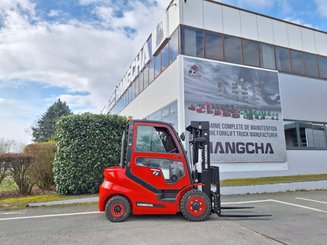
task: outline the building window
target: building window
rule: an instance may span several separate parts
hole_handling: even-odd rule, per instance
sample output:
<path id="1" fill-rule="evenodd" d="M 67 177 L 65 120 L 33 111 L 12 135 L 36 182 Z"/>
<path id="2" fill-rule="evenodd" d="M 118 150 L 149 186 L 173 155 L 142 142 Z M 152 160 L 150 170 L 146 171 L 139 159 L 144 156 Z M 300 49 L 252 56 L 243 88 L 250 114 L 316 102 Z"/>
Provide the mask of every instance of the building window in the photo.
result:
<path id="1" fill-rule="evenodd" d="M 161 70 L 161 54 L 160 52 L 155 56 L 154 57 L 154 66 L 155 66 L 154 68 L 155 78 L 160 74 Z"/>
<path id="2" fill-rule="evenodd" d="M 317 59 L 315 55 L 306 53 L 304 54 L 305 68 L 307 76 L 318 77 L 318 72 Z"/>
<path id="3" fill-rule="evenodd" d="M 224 39 L 224 53 L 225 61 L 238 64 L 242 64 L 242 56 L 241 43 L 241 39 L 235 37 L 225 36 Z"/>
<path id="4" fill-rule="evenodd" d="M 140 81 L 139 77 L 140 76 L 136 77 L 135 81 L 134 79 L 136 86 L 136 95 L 137 97 L 140 92 Z"/>
<path id="5" fill-rule="evenodd" d="M 200 57 L 204 57 L 203 38 L 203 32 L 202 30 L 198 30 L 187 28 L 183 28 L 183 54 L 193 56 Z"/>
<path id="6" fill-rule="evenodd" d="M 179 39 L 178 41 L 179 33 L 179 29 L 177 29 L 172 35 L 169 42 L 169 62 L 170 64 L 176 59 L 179 52 Z"/>
<path id="7" fill-rule="evenodd" d="M 147 117 L 147 119 L 151 120 L 162 121 L 167 122 L 173 124 L 174 127 L 177 131 L 178 127 L 177 108 L 177 101 L 175 101 L 169 104 L 152 114 Z"/>
<path id="8" fill-rule="evenodd" d="M 269 69 L 273 69 L 274 70 L 276 69 L 275 58 L 274 48 L 272 45 L 264 44 L 260 44 L 260 53 L 261 67 Z"/>
<path id="9" fill-rule="evenodd" d="M 140 82 L 139 85 L 140 85 L 139 89 L 140 93 L 144 90 L 144 79 L 143 72 L 144 71 L 140 72 L 139 77 Z"/>
<path id="10" fill-rule="evenodd" d="M 244 63 L 245 65 L 258 66 L 259 66 L 259 50 L 258 43 L 253 41 L 245 40 L 243 40 L 243 47 Z"/>
<path id="11" fill-rule="evenodd" d="M 132 90 L 132 99 L 133 101 L 136 96 L 136 85 L 135 81 L 134 81 L 131 86 Z"/>
<path id="12" fill-rule="evenodd" d="M 162 71 L 166 69 L 169 63 L 169 47 L 168 43 L 167 43 L 162 50 L 162 54 L 160 55 L 162 55 L 161 59 L 163 60 L 161 60 L 162 64 L 161 69 Z"/>
<path id="13" fill-rule="evenodd" d="M 223 35 L 207 32 L 205 34 L 205 57 L 209 59 L 222 60 L 223 60 Z"/>
<path id="14" fill-rule="evenodd" d="M 327 58 L 323 57 L 318 57 L 319 67 L 319 69 L 320 77 L 323 78 L 327 79 Z"/>
<path id="15" fill-rule="evenodd" d="M 144 74 L 144 90 L 149 84 L 149 71 L 148 66 L 146 66 L 143 72 Z"/>
<path id="16" fill-rule="evenodd" d="M 291 71 L 290 63 L 289 50 L 285 48 L 281 48 L 277 47 L 275 48 L 276 54 L 277 68 L 279 71 L 286 72 L 290 73 Z"/>
<path id="17" fill-rule="evenodd" d="M 291 53 L 292 67 L 292 72 L 296 74 L 299 74 L 304 75 L 305 73 L 304 69 L 303 54 L 302 52 L 294 51 L 292 49 Z"/>
<path id="18" fill-rule="evenodd" d="M 298 141 L 297 134 L 297 122 L 295 121 L 284 121 L 284 127 L 286 143 L 286 147 L 288 148 L 292 148 L 297 147 L 299 146 Z"/>
<path id="19" fill-rule="evenodd" d="M 152 57 L 148 67 L 149 69 L 149 84 L 151 84 L 153 82 L 154 78 L 154 57 Z"/>
<path id="20" fill-rule="evenodd" d="M 290 149 L 298 148 L 301 149 L 323 149 L 327 148 L 326 123 L 319 123 L 303 121 L 298 121 L 284 120 L 284 124 L 286 143 L 287 148 Z"/>

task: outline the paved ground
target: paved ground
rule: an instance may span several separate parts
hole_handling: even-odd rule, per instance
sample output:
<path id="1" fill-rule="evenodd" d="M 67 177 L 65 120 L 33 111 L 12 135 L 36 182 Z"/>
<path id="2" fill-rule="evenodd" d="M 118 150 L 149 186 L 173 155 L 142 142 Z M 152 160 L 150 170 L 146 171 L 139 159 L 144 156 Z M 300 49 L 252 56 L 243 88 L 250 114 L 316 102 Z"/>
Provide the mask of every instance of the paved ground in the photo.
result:
<path id="1" fill-rule="evenodd" d="M 96 205 L 92 204 L 87 205 L 29 208 L 16 211 L 0 211 L 0 245 L 7 244 L 119 244 L 256 244 L 326 244 L 327 238 L 326 226 L 327 222 L 327 191 L 313 191 L 311 192 L 304 192 L 234 196 L 223 197 L 223 202 L 232 206 L 239 202 L 238 206 L 256 206 L 251 212 L 256 213 L 273 214 L 268 218 L 232 218 L 211 216 L 207 222 L 193 223 L 185 221 L 181 215 L 175 216 L 143 216 L 131 217 L 124 223 L 110 223 L 103 213 L 98 213 Z M 238 213 L 246 214 L 250 211 L 244 210 Z"/>

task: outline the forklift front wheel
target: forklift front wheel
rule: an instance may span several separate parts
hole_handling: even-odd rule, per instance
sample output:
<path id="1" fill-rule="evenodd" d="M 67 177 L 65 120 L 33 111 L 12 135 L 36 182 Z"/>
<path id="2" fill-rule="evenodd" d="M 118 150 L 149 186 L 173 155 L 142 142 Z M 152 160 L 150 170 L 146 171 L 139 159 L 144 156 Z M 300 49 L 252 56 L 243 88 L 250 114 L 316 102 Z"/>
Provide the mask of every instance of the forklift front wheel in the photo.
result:
<path id="1" fill-rule="evenodd" d="M 105 212 L 108 219 L 113 222 L 121 222 L 127 219 L 127 218 L 130 214 L 131 209 L 130 206 L 129 202 L 125 197 L 121 196 L 115 196 L 111 198 L 110 198 L 105 207 Z"/>
<path id="2" fill-rule="evenodd" d="M 210 214 L 211 210 L 211 204 L 209 199 L 205 193 L 201 191 L 197 190 L 191 190 L 187 192 L 186 192 L 182 199 L 180 204 L 180 208 L 182 213 L 185 218 L 186 219 L 190 221 L 203 221 L 207 219 Z"/>

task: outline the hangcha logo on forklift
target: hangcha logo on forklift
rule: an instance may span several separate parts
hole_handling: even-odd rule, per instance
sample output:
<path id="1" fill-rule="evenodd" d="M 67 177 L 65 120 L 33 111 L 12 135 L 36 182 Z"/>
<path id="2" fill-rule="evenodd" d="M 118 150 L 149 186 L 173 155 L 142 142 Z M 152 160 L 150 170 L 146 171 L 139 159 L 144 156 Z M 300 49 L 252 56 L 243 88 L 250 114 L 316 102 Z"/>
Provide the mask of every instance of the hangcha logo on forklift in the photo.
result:
<path id="1" fill-rule="evenodd" d="M 143 207 L 153 207 L 153 204 L 151 203 L 144 203 L 138 202 L 137 201 L 136 206 Z"/>
<path id="2" fill-rule="evenodd" d="M 160 204 L 147 203 L 143 202 L 136 202 L 136 206 L 141 207 L 156 208 L 165 208 L 165 206 Z"/>

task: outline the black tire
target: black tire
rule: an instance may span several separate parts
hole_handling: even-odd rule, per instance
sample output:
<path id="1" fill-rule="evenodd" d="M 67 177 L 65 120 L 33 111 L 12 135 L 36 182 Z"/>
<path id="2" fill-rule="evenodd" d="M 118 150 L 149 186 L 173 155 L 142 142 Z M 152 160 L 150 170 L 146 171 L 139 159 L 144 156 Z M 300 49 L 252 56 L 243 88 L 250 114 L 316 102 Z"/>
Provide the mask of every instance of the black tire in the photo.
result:
<path id="1" fill-rule="evenodd" d="M 182 213 L 186 220 L 191 221 L 203 221 L 207 219 L 211 212 L 211 204 L 210 200 L 206 194 L 204 192 L 197 190 L 194 189 L 189 191 L 184 194 L 180 203 L 180 208 Z"/>
<path id="2" fill-rule="evenodd" d="M 121 222 L 127 219 L 130 214 L 130 212 L 131 210 L 129 201 L 124 197 L 122 196 L 115 196 L 111 198 L 110 198 L 106 204 L 105 209 L 106 217 L 112 222 Z"/>

